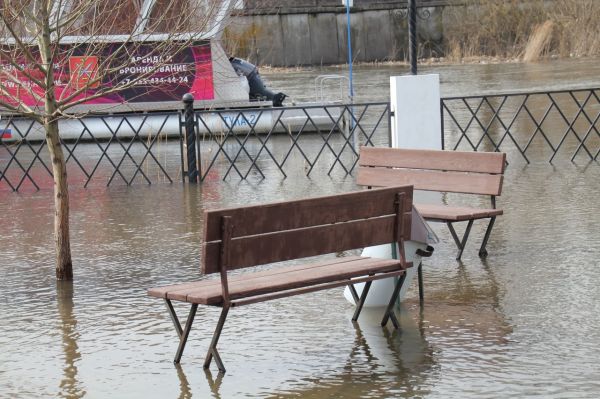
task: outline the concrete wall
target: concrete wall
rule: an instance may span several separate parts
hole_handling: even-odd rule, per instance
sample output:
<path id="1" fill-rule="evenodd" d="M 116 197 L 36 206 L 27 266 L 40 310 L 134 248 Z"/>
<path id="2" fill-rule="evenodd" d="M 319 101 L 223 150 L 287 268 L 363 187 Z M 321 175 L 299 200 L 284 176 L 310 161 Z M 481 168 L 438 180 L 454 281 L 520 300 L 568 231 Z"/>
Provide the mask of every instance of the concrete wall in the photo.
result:
<path id="1" fill-rule="evenodd" d="M 259 13 L 240 13 L 234 17 L 224 36 L 224 46 L 230 55 L 246 59 L 258 65 L 287 66 L 339 64 L 347 63 L 347 18 L 343 7 L 336 7 L 335 11 Z M 408 40 L 408 26 L 405 8 L 388 7 L 380 9 L 354 7 L 351 16 L 351 36 L 354 61 L 367 62 L 406 59 Z M 441 46 L 443 35 L 442 16 L 444 5 L 419 8 L 418 30 L 420 55 L 425 57 L 441 55 Z"/>

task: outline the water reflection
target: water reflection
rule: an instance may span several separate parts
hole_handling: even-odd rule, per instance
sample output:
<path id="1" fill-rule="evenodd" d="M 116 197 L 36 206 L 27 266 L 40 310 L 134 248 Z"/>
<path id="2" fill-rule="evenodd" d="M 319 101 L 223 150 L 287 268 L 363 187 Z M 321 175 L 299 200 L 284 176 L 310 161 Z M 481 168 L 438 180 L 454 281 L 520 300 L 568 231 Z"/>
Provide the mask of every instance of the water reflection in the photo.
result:
<path id="1" fill-rule="evenodd" d="M 74 309 L 73 298 L 74 291 L 72 282 L 64 282 L 58 281 L 56 286 L 57 292 L 57 299 L 58 313 L 60 317 L 62 338 L 65 365 L 63 369 L 64 376 L 60 383 L 60 396 L 66 398 L 79 398 L 84 396 L 86 392 L 81 385 L 78 379 L 78 371 L 76 363 L 81 359 L 81 354 L 77 342 L 79 335 L 77 328 L 77 322 L 73 310 Z"/>

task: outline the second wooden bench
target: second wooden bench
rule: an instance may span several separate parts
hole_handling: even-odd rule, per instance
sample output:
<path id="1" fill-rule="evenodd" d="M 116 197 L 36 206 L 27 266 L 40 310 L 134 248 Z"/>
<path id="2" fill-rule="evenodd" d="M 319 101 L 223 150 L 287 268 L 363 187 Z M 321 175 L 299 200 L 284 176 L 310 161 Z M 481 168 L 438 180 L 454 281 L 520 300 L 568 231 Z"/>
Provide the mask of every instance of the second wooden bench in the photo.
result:
<path id="1" fill-rule="evenodd" d="M 487 218 L 489 222 L 478 255 L 484 258 L 488 254 L 486 248 L 496 217 L 503 214 L 503 210 L 496 207 L 496 196 L 501 195 L 506 156 L 503 152 L 463 152 L 459 151 L 361 147 L 360 151 L 357 183 L 364 186 L 380 187 L 407 184 L 413 185 L 416 190 L 482 195 L 490 196 L 490 207 L 480 207 L 428 204 L 414 204 L 420 214 L 428 221 L 446 223 L 458 249 L 457 260 L 461 258 L 474 221 Z M 459 238 L 453 225 L 457 222 L 468 222 L 462 239 Z"/>

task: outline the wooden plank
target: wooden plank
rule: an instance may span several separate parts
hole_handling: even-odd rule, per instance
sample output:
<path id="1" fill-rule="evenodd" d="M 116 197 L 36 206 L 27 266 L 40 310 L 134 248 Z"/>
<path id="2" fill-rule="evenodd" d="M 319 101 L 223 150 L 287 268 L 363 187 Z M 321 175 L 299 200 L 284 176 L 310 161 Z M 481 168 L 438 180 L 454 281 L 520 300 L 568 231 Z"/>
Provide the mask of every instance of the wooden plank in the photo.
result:
<path id="1" fill-rule="evenodd" d="M 437 170 L 455 171 L 496 174 L 503 174 L 506 162 L 506 154 L 498 152 L 487 152 L 432 150 L 404 149 L 393 148 L 360 147 L 359 166 L 371 166 Z"/>
<path id="2" fill-rule="evenodd" d="M 303 268 L 274 276 L 267 276 L 255 279 L 246 279 L 229 283 L 229 293 L 231 299 L 237 299 L 311 286 L 376 273 L 388 272 L 400 270 L 400 261 L 392 259 L 361 258 L 350 262 L 338 263 L 311 268 L 309 273 Z M 191 303 L 210 304 L 217 304 L 222 301 L 221 290 L 215 286 L 187 291 L 186 301 Z M 181 296 L 174 297 L 169 293 L 167 298 L 181 300 Z"/>
<path id="3" fill-rule="evenodd" d="M 354 284 L 400 276 L 407 271 L 404 270 L 381 273 L 375 275 L 335 281 L 312 286 L 293 289 L 267 294 L 253 296 L 243 299 L 239 299 L 232 303 L 233 306 L 239 306 L 246 305 L 277 299 L 328 289 L 345 286 L 351 283 Z"/>
<path id="4" fill-rule="evenodd" d="M 325 254 L 389 243 L 394 241 L 394 225 L 396 221 L 395 214 L 381 217 L 305 228 L 236 238 L 230 242 L 230 262 L 228 266 L 228 270 Z M 202 269 L 205 274 L 217 272 L 218 268 L 220 242 L 216 241 L 203 244 Z M 404 231 L 401 236 L 405 239 L 410 239 L 412 209 L 404 214 Z"/>
<path id="5" fill-rule="evenodd" d="M 494 209 L 490 208 L 486 209 L 479 208 L 463 207 L 451 206 L 432 204 L 415 204 L 416 208 L 423 218 L 430 220 L 447 221 L 462 221 L 485 218 L 493 216 L 498 216 L 503 214 L 502 209 Z"/>
<path id="6" fill-rule="evenodd" d="M 258 278 L 274 276 L 278 274 L 284 274 L 294 270 L 305 270 L 309 272 L 309 269 L 323 266 L 328 264 L 349 262 L 362 258 L 358 256 L 349 256 L 347 257 L 342 257 L 321 262 L 303 264 L 284 267 L 276 267 L 272 269 L 249 273 L 233 275 L 228 276 L 228 282 L 233 282 Z M 203 289 L 210 286 L 221 287 L 221 280 L 217 278 L 205 279 L 192 282 L 173 284 L 149 289 L 147 295 L 160 298 L 166 298 L 167 292 L 176 295 L 181 294 L 181 296 L 175 299 L 184 301 L 188 291 Z"/>
<path id="7" fill-rule="evenodd" d="M 408 169 L 396 169 L 377 167 L 359 167 L 357 181 L 359 185 L 379 187 L 384 186 L 394 186 L 408 184 L 412 184 L 416 190 L 422 190 L 474 194 L 491 195 L 500 195 L 502 186 L 503 176 L 499 175 L 473 173 L 451 172 L 418 170 Z"/>
<path id="8" fill-rule="evenodd" d="M 383 189 L 362 191 L 329 196 L 235 208 L 206 211 L 205 216 L 205 233 L 204 242 L 220 240 L 221 217 L 225 215 L 231 216 L 234 225 L 233 238 L 238 237 L 326 224 L 344 222 L 350 220 L 373 217 L 394 213 L 394 202 L 396 193 L 402 192 L 406 193 L 405 209 L 409 209 L 412 205 L 412 187 L 391 187 Z"/>

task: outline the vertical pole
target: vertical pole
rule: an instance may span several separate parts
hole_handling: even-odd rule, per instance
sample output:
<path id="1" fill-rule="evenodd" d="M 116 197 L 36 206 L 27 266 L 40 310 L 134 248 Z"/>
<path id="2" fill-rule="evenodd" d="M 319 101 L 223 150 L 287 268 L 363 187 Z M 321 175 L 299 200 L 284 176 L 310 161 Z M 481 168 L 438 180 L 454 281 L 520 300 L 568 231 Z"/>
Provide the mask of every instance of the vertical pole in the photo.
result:
<path id="1" fill-rule="evenodd" d="M 347 39 L 348 53 L 349 75 L 349 91 L 350 101 L 353 102 L 354 93 L 353 90 L 353 59 L 352 52 L 351 33 L 351 29 L 350 4 L 351 0 L 344 0 L 346 5 L 347 27 Z"/>
<path id="2" fill-rule="evenodd" d="M 416 26 L 417 22 L 417 13 L 416 0 L 408 0 L 408 14 L 409 36 L 409 54 L 411 69 L 411 75 L 417 75 L 417 30 Z"/>
<path id="3" fill-rule="evenodd" d="M 194 98 L 192 94 L 187 93 L 183 96 L 184 110 L 185 140 L 187 151 L 188 179 L 189 183 L 198 183 L 198 172 L 196 158 L 195 134 L 194 123 Z"/>
<path id="4" fill-rule="evenodd" d="M 343 0 L 346 6 L 347 26 L 347 39 L 348 53 L 349 75 L 349 91 L 350 103 L 352 106 L 354 97 L 353 84 L 353 58 L 352 53 L 351 30 L 351 25 L 350 8 L 354 0 Z M 353 112 L 354 110 L 351 106 L 350 113 L 350 132 L 348 133 L 352 135 L 352 145 L 355 150 L 357 149 L 355 134 Z"/>

